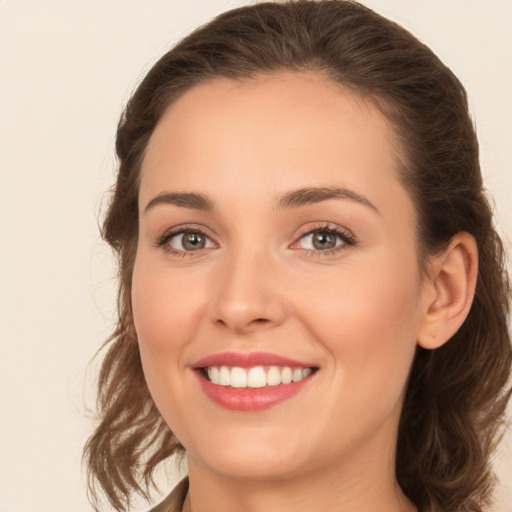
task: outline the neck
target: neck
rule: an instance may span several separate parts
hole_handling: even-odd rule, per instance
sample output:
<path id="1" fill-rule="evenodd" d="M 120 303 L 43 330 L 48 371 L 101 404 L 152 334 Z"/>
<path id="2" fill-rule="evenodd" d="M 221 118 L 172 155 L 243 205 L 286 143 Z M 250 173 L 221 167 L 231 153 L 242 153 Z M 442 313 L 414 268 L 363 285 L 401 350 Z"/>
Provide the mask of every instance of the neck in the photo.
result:
<path id="1" fill-rule="evenodd" d="M 416 512 L 416 508 L 403 493 L 394 476 L 394 462 L 388 459 L 384 461 L 374 457 L 371 464 L 347 464 L 341 472 L 339 466 L 331 468 L 327 467 L 304 474 L 269 480 L 236 478 L 219 474 L 208 470 L 189 457 L 190 488 L 183 512 L 237 512 L 241 510 L 249 512 L 287 512 L 292 509 L 296 512 L 311 512 L 311 510 L 321 510 L 325 512 L 392 512 Z"/>

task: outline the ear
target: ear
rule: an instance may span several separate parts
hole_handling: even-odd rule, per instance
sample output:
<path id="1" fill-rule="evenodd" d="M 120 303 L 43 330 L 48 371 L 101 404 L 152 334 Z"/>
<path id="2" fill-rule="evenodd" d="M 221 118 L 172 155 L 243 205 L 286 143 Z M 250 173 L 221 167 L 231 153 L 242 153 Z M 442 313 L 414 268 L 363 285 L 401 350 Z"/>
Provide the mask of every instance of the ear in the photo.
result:
<path id="1" fill-rule="evenodd" d="M 424 310 L 418 333 L 417 341 L 420 346 L 427 349 L 433 349 L 438 348 L 448 341 L 458 330 L 466 318 L 471 307 L 475 291 L 478 271 L 478 251 L 475 239 L 469 233 L 461 232 L 455 235 L 445 250 L 431 261 L 429 276 L 425 279 L 424 288 Z"/>

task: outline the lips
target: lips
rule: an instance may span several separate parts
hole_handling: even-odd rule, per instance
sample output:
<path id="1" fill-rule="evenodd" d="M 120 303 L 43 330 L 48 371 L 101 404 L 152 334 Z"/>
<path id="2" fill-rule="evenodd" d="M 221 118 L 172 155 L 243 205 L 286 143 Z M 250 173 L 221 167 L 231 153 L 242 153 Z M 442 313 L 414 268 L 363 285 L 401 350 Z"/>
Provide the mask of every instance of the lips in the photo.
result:
<path id="1" fill-rule="evenodd" d="M 270 353 L 262 352 L 243 353 L 229 352 L 225 352 L 205 357 L 196 362 L 192 367 L 196 368 L 214 366 L 220 366 L 224 365 L 230 367 L 238 366 L 244 368 L 259 366 L 288 366 L 293 368 L 300 367 L 306 368 L 312 366 L 310 363 L 299 361 L 285 357 Z"/>
<path id="2" fill-rule="evenodd" d="M 299 361 L 269 353 L 241 353 L 227 352 L 206 357 L 196 362 L 193 367 L 203 390 L 210 399 L 219 405 L 230 410 L 251 411 L 257 411 L 271 407 L 298 394 L 311 379 L 318 367 Z"/>

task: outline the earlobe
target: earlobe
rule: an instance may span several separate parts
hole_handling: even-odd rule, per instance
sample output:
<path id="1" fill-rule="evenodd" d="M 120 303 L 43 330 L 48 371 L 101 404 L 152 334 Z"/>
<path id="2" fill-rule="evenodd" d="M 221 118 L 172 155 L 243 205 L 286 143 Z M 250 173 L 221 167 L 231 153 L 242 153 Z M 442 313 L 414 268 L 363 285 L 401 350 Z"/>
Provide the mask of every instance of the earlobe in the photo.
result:
<path id="1" fill-rule="evenodd" d="M 447 248 L 432 261 L 430 275 L 425 286 L 423 315 L 418 334 L 417 341 L 420 346 L 427 349 L 433 349 L 438 348 L 448 341 L 457 331 L 467 317 L 472 304 L 476 286 L 478 267 L 478 250 L 474 237 L 467 232 L 461 232 L 454 236 Z"/>

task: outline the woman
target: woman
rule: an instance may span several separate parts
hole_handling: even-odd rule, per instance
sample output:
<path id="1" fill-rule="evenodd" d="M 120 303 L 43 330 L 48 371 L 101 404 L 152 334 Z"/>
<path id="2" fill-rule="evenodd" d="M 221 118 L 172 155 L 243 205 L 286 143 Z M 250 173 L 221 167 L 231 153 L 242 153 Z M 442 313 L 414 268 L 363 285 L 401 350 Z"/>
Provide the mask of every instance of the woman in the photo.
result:
<path id="1" fill-rule="evenodd" d="M 116 148 L 121 166 L 102 234 L 120 256 L 119 324 L 109 342 L 99 381 L 100 424 L 85 448 L 94 497 L 96 481 L 116 510 L 127 510 L 133 490 L 145 496 L 155 467 L 169 456 L 186 452 L 189 476 L 155 511 L 204 510 L 483 511 L 490 501 L 493 482 L 488 463 L 495 447 L 509 394 L 508 383 L 512 357 L 506 322 L 510 292 L 502 248 L 482 186 L 476 138 L 462 85 L 431 51 L 400 27 L 355 2 L 326 0 L 260 4 L 227 12 L 185 38 L 153 67 L 130 100 L 119 126 Z"/>

